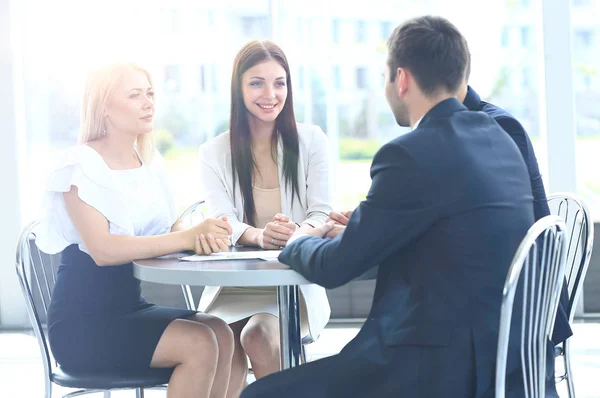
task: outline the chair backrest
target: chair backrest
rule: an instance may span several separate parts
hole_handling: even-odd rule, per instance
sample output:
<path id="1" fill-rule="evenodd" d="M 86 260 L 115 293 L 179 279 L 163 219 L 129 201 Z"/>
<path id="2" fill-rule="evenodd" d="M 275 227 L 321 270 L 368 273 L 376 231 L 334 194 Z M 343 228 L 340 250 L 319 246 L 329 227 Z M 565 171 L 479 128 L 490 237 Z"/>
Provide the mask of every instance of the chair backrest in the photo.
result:
<path id="1" fill-rule="evenodd" d="M 587 207 L 583 201 L 575 195 L 571 193 L 565 193 L 559 192 L 548 197 L 548 203 L 552 214 L 557 215 L 563 218 L 566 224 L 567 242 L 567 256 L 565 274 L 568 287 L 569 304 L 567 309 L 569 320 L 572 323 L 575 312 L 576 305 L 582 290 L 583 284 L 591 258 L 594 238 L 594 225 Z"/>
<path id="2" fill-rule="evenodd" d="M 42 253 L 35 244 L 35 237 L 34 230 L 39 223 L 35 220 L 24 228 L 18 241 L 16 252 L 16 270 L 25 300 L 28 313 L 41 353 L 47 383 L 49 383 L 52 372 L 52 359 L 47 339 L 42 324 L 46 319 L 52 291 L 55 283 L 58 264 L 55 256 Z"/>
<path id="3" fill-rule="evenodd" d="M 529 230 L 514 255 L 503 290 L 496 367 L 496 398 L 504 398 L 505 394 L 506 371 L 509 341 L 515 296 L 518 289 L 523 308 L 514 311 L 521 317 L 521 366 L 526 398 L 545 397 L 546 365 L 547 349 L 555 318 L 564 274 L 567 246 L 564 220 L 557 216 L 546 216 L 535 223 Z"/>
<path id="4" fill-rule="evenodd" d="M 204 220 L 204 215 L 201 209 L 201 205 L 206 201 L 202 200 L 192 204 L 188 207 L 179 215 L 179 219 L 183 221 L 187 224 L 191 226 L 196 224 Z"/>

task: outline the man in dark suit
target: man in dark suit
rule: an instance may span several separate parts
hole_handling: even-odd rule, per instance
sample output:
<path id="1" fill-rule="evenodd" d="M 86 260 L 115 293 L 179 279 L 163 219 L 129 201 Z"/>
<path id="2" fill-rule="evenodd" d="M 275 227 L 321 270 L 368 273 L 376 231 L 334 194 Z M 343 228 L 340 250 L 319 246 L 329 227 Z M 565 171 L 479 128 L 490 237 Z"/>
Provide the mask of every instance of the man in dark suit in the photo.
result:
<path id="1" fill-rule="evenodd" d="M 511 114 L 505 110 L 495 105 L 482 100 L 477 92 L 467 83 L 470 76 L 470 55 L 466 73 L 466 77 L 458 93 L 458 99 L 471 111 L 481 111 L 492 117 L 513 140 L 519 149 L 527 167 L 533 195 L 534 216 L 536 221 L 550 214 L 543 182 L 534 150 L 529 136 L 519 121 Z M 552 337 L 552 342 L 557 345 L 563 342 L 573 334 L 568 318 L 567 311 L 569 303 L 568 291 L 566 285 L 562 289 Z M 346 225 L 352 211 L 334 212 L 330 215 L 332 220 L 342 225 Z M 374 268 L 358 279 L 375 279 L 378 269 Z M 549 376 L 554 374 L 554 362 L 552 361 L 548 367 Z"/>
<path id="2" fill-rule="evenodd" d="M 278 258 L 313 282 L 329 288 L 340 286 L 379 264 L 374 301 L 368 318 L 356 337 L 337 355 L 268 376 L 250 385 L 242 394 L 243 398 L 262 397 L 492 397 L 502 290 L 511 260 L 521 240 L 534 221 L 531 190 L 526 167 L 516 146 L 493 119 L 483 113 L 469 111 L 454 97 L 465 75 L 468 59 L 467 45 L 459 31 L 444 18 L 422 17 L 407 21 L 395 29 L 388 41 L 388 58 L 385 74 L 387 99 L 399 125 L 412 127 L 413 131 L 386 143 L 375 156 L 371 168 L 372 184 L 367 198 L 352 214 L 346 227 L 327 223 L 319 228 L 300 227 Z M 515 374 L 519 367 L 520 318 L 513 321 L 507 374 Z"/>
<path id="3" fill-rule="evenodd" d="M 467 67 L 466 78 L 457 96 L 470 111 L 482 111 L 494 119 L 511 138 L 519 149 L 527 167 L 533 196 L 534 216 L 536 221 L 550 214 L 543 182 L 531 140 L 520 122 L 512 115 L 503 109 L 490 103 L 483 101 L 474 89 L 467 84 L 470 73 L 470 62 Z M 556 317 L 552 338 L 553 344 L 559 344 L 563 342 L 573 334 L 569 324 L 566 310 L 568 306 L 568 293 L 566 284 L 562 291 L 559 306 Z M 549 374 L 553 374 L 554 367 L 552 362 L 552 368 L 548 367 Z"/>
<path id="4" fill-rule="evenodd" d="M 540 173 L 538 164 L 531 141 L 527 133 L 519 121 L 512 115 L 503 109 L 490 103 L 483 101 L 475 90 L 471 87 L 465 81 L 461 88 L 459 98 L 468 109 L 472 111 L 481 111 L 491 116 L 513 140 L 519 149 L 528 169 L 534 200 L 534 214 L 536 221 L 545 216 L 550 214 L 542 177 Z"/>

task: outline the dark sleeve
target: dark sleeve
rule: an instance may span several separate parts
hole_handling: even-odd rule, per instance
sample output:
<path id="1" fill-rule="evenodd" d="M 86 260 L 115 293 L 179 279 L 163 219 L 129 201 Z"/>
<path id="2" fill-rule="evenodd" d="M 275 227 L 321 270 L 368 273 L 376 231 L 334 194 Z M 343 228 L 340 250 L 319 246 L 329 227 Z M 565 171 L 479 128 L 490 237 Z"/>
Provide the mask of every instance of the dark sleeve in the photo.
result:
<path id="1" fill-rule="evenodd" d="M 534 202 L 534 213 L 536 221 L 545 216 L 550 214 L 542 177 L 539 170 L 539 166 L 533 148 L 532 144 L 528 135 L 520 123 L 516 119 L 509 117 L 500 117 L 495 119 L 500 125 L 510 136 L 516 144 L 520 151 L 528 169 Z"/>
<path id="2" fill-rule="evenodd" d="M 393 253 L 402 249 L 416 239 L 434 223 L 438 217 L 440 192 L 432 181 L 409 153 L 398 144 L 386 144 L 375 156 L 371 170 L 372 184 L 367 197 L 353 213 L 344 232 L 334 239 L 324 239 L 313 237 L 303 237 L 287 246 L 278 257 L 280 261 L 290 266 L 311 281 L 327 288 L 332 288 L 341 286 L 379 264 Z"/>

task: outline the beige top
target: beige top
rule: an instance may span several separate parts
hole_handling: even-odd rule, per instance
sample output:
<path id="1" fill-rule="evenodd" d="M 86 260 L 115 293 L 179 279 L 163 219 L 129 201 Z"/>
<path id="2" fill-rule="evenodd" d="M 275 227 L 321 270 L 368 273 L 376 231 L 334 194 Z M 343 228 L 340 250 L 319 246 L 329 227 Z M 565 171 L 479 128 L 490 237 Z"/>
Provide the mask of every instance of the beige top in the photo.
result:
<path id="1" fill-rule="evenodd" d="M 253 185 L 253 195 L 256 213 L 256 228 L 264 228 L 267 223 L 271 222 L 276 214 L 281 212 L 281 197 L 280 188 L 267 189 L 259 188 Z"/>

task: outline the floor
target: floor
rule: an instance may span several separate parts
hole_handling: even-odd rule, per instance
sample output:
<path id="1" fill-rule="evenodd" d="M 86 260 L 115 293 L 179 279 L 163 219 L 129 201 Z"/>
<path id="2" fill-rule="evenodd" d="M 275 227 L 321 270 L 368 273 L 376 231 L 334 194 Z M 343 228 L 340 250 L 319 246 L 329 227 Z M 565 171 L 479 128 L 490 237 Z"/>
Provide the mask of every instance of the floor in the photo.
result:
<path id="1" fill-rule="evenodd" d="M 23 398 L 43 397 L 44 392 L 43 371 L 37 343 L 34 336 L 28 332 L 4 331 L 0 333 L 0 397 L 16 397 Z M 600 384 L 598 380 L 600 373 L 600 323 L 578 323 L 573 326 L 575 334 L 572 340 L 572 363 L 577 394 L 577 398 L 600 398 Z M 307 347 L 308 358 L 313 360 L 339 352 L 344 345 L 356 335 L 358 326 L 350 324 L 335 324 L 327 327 L 318 341 Z M 136 397 L 133 391 L 120 391 L 112 394 L 111 398 L 119 398 Z M 166 396 L 165 391 L 148 391 L 145 398 L 157 398 Z M 71 390 L 59 388 L 55 389 L 53 397 L 60 397 Z M 561 397 L 567 397 L 564 383 L 559 383 L 559 393 Z M 102 398 L 101 393 L 87 396 Z"/>

